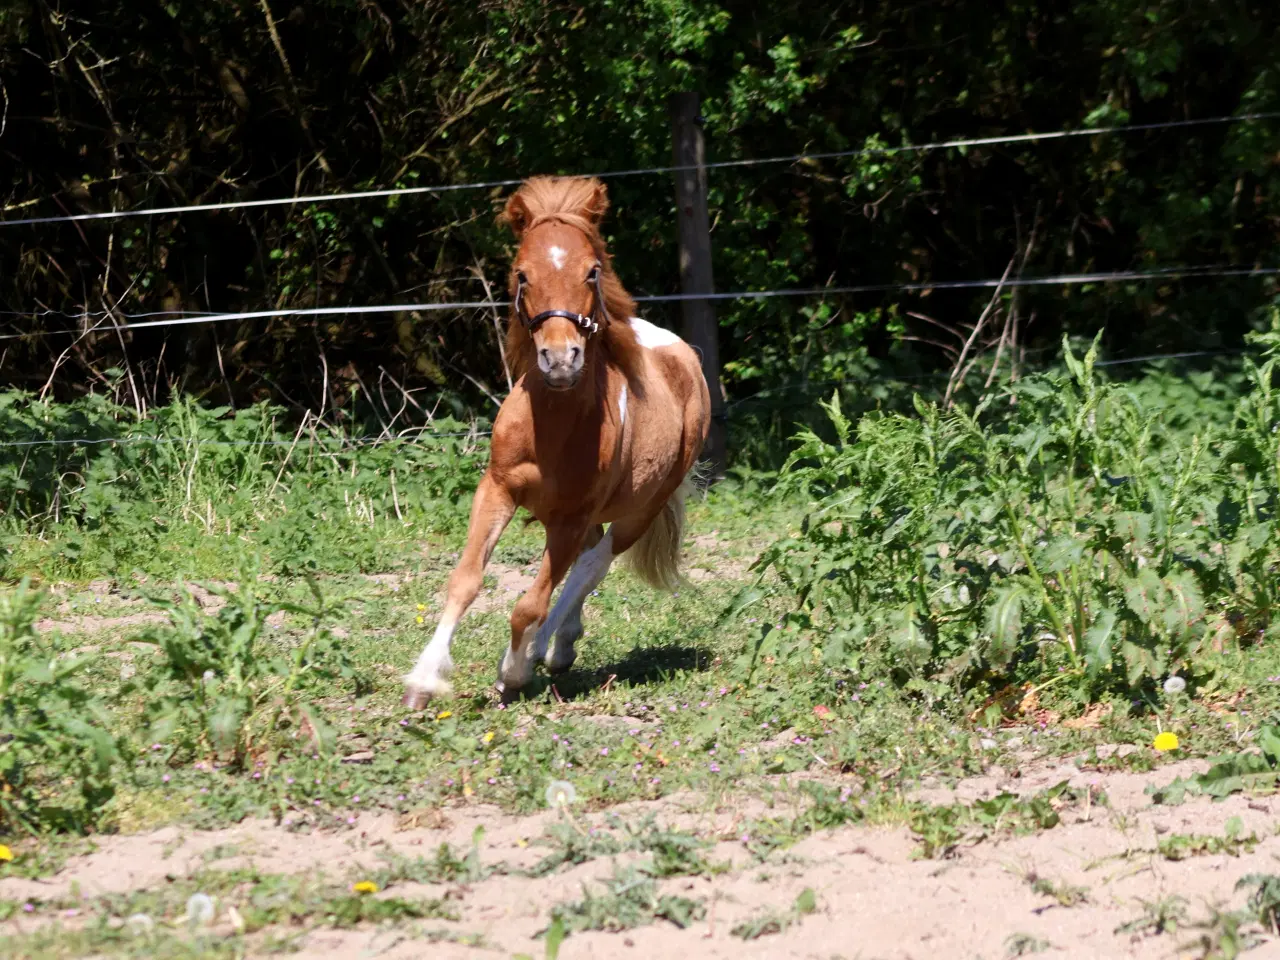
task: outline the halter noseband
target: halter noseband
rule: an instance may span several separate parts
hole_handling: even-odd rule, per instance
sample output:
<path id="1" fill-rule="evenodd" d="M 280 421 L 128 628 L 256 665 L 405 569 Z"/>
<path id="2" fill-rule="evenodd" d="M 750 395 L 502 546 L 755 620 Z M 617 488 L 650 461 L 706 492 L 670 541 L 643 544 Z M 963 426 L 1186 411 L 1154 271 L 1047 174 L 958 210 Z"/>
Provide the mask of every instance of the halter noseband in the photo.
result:
<path id="1" fill-rule="evenodd" d="M 556 309 L 544 311 L 532 317 L 528 315 L 523 302 L 524 281 L 518 283 L 514 303 L 516 314 L 531 335 L 544 321 L 556 317 L 570 319 L 589 336 L 599 331 L 601 324 L 609 322 L 602 287 L 602 272 L 597 268 L 595 277 L 591 284 L 594 290 L 594 300 L 590 314 L 575 313 L 570 311 Z"/>

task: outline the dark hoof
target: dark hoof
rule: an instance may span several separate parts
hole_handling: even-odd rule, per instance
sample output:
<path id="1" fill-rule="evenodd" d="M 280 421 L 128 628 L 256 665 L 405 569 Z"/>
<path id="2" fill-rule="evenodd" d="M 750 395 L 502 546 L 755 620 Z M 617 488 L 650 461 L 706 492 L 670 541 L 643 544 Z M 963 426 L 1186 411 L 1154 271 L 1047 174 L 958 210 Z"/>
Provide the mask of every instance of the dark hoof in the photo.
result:
<path id="1" fill-rule="evenodd" d="M 566 664 L 558 666 L 553 666 L 549 665 L 546 667 L 548 675 L 554 677 L 562 676 L 570 671 L 576 662 L 576 658 Z"/>
<path id="2" fill-rule="evenodd" d="M 495 690 L 498 692 L 501 704 L 508 705 L 520 699 L 522 695 L 522 690 L 509 690 L 504 683 L 500 681 L 495 684 Z"/>
<path id="3" fill-rule="evenodd" d="M 407 688 L 402 699 L 402 705 L 411 710 L 422 710 L 427 706 L 431 699 L 431 695 L 426 691 L 413 688 Z"/>

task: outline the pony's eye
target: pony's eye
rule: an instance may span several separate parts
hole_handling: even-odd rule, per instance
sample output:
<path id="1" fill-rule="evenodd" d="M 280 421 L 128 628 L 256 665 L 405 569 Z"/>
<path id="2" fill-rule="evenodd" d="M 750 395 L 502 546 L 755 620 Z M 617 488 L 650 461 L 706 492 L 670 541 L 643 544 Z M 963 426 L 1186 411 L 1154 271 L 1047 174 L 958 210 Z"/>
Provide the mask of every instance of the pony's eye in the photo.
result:
<path id="1" fill-rule="evenodd" d="M 588 273 L 586 280 L 587 284 L 592 284 L 598 281 L 600 269 L 599 265 L 594 265 Z"/>
<path id="2" fill-rule="evenodd" d="M 523 271 L 517 271 L 517 278 L 518 284 L 522 285 L 526 285 L 528 282 L 527 278 Z"/>

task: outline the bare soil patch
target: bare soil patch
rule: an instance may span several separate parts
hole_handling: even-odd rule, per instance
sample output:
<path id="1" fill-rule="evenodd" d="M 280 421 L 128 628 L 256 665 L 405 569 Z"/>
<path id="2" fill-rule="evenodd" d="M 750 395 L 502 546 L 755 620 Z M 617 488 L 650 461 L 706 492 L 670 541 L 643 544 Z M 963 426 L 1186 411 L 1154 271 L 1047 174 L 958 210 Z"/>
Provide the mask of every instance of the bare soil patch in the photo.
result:
<path id="1" fill-rule="evenodd" d="M 1177 807 L 1152 806 L 1145 789 L 1205 768 L 1199 760 L 1167 765 L 1151 773 L 1091 773 L 1061 759 L 1031 761 L 1017 770 L 992 769 L 953 788 L 923 787 L 914 795 L 934 804 L 979 800 L 1004 790 L 1028 795 L 1066 779 L 1107 792 L 1108 803 L 1066 809 L 1060 826 L 1029 835 L 962 845 L 949 860 L 916 860 L 917 842 L 905 827 L 854 826 L 820 833 L 761 862 L 754 861 L 740 835 L 745 819 L 765 810 L 757 799 L 714 809 L 705 798 L 686 793 L 651 803 L 632 803 L 583 819 L 600 824 L 610 814 L 631 821 L 651 814 L 666 826 L 695 831 L 715 844 L 711 858 L 730 865 L 718 876 L 664 880 L 662 891 L 706 901 L 707 917 L 683 931 L 664 921 L 619 933 L 577 933 L 566 939 L 559 955 L 568 960 L 663 956 L 805 958 L 872 958 L 1004 957 L 1017 942 L 1044 944 L 1046 956 L 1080 958 L 1169 958 L 1193 938 L 1190 930 L 1157 936 L 1119 930 L 1143 915 L 1143 905 L 1175 894 L 1185 899 L 1191 920 L 1206 918 L 1212 906 L 1237 907 L 1244 901 L 1234 884 L 1246 874 L 1277 872 L 1280 844 L 1275 827 L 1280 798 L 1232 797 L 1218 804 L 1199 797 Z M 491 807 L 467 806 L 402 816 L 365 814 L 351 830 L 302 834 L 260 820 L 217 831 L 187 831 L 174 827 L 146 834 L 99 838 L 97 852 L 75 859 L 49 880 L 0 880 L 0 896 L 13 899 L 64 896 L 76 888 L 89 895 L 148 889 L 201 869 L 254 865 L 264 872 L 322 871 L 333 876 L 353 876 L 378 864 L 380 852 L 430 856 L 443 841 L 464 852 L 477 825 L 485 828 L 482 859 L 519 868 L 531 866 L 548 852 L 537 840 L 558 815 L 511 816 Z M 551 906 L 582 898 L 583 886 L 613 873 L 615 858 L 601 858 L 539 878 L 495 875 L 473 885 L 400 885 L 381 895 L 449 898 L 459 912 L 459 921 L 430 921 L 397 930 L 322 930 L 305 935 L 298 956 L 462 957 L 544 955 L 538 934 L 547 926 Z M 1177 834 L 1223 835 L 1225 823 L 1234 816 L 1258 839 L 1251 851 L 1167 860 L 1156 852 L 1159 838 Z M 815 892 L 818 910 L 776 934 L 745 941 L 730 931 L 745 921 L 787 911 L 806 887 Z M 1067 907 L 1034 883 L 1038 877 L 1057 889 L 1076 888 L 1083 901 Z M 1253 955 L 1273 955 L 1279 944 L 1267 943 Z M 479 936 L 479 947 L 449 939 Z M 19 932 L 12 921 L 0 931 Z"/>

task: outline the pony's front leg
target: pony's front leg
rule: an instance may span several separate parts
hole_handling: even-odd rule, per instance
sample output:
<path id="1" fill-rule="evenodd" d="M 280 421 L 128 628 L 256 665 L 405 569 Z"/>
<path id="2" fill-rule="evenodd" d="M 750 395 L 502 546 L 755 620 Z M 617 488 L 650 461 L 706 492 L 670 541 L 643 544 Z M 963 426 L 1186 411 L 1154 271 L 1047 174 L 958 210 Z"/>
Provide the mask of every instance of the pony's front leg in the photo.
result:
<path id="1" fill-rule="evenodd" d="M 581 550 L 587 531 L 587 523 L 568 523 L 561 521 L 547 524 L 547 539 L 543 560 L 534 583 L 515 605 L 511 617 L 512 642 L 499 663 L 497 689 L 507 698 L 529 685 L 536 662 L 545 657 L 549 637 L 556 625 L 546 621 L 551 595 Z"/>
<path id="2" fill-rule="evenodd" d="M 413 669 L 405 678 L 404 704 L 413 709 L 422 709 L 431 698 L 447 695 L 452 689 L 446 678 L 453 668 L 450 652 L 451 641 L 459 620 L 474 600 L 482 583 L 484 570 L 498 541 L 515 511 L 515 503 L 509 491 L 487 472 L 478 486 L 473 502 L 466 546 L 448 584 L 446 601 L 440 621 L 430 642 L 426 645 Z"/>

